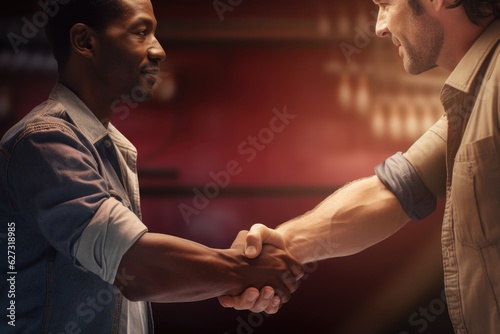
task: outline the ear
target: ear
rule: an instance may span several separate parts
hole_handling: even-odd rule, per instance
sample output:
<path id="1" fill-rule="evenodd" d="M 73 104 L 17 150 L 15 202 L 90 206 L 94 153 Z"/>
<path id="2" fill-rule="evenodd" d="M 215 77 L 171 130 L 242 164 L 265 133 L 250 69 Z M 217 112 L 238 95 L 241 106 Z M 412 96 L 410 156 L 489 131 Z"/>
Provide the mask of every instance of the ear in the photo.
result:
<path id="1" fill-rule="evenodd" d="M 70 43 L 72 48 L 74 52 L 86 58 L 90 58 L 93 57 L 94 53 L 93 47 L 95 46 L 95 41 L 92 29 L 86 25 L 81 23 L 77 23 L 71 28 L 70 33 Z"/>
<path id="2" fill-rule="evenodd" d="M 429 3 L 428 4 L 432 10 L 436 13 L 440 12 L 441 10 L 446 9 L 448 0 L 423 0 Z"/>

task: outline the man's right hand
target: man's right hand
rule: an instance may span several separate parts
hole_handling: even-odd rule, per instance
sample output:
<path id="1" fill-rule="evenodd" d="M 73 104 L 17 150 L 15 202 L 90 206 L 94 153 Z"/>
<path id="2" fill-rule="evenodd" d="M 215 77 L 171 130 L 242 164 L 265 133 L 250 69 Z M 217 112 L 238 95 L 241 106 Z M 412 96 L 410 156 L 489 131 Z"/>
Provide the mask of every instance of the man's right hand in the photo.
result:
<path id="1" fill-rule="evenodd" d="M 223 307 L 230 308 L 234 308 L 238 310 L 249 310 L 256 313 L 264 311 L 269 314 L 275 314 L 286 300 L 282 300 L 279 295 L 275 295 L 275 291 L 271 286 L 266 286 L 259 290 L 253 287 L 247 289 L 241 294 L 237 296 L 222 296 L 218 297 L 219 302 Z M 257 258 L 261 254 L 264 244 L 276 247 L 286 251 L 286 244 L 284 239 L 278 231 L 271 229 L 262 224 L 254 224 L 245 237 L 244 248 L 245 256 L 251 259 Z M 241 231 L 232 246 L 241 243 Z"/>
<path id="2" fill-rule="evenodd" d="M 240 231 L 230 249 L 239 251 L 243 258 L 250 266 L 243 266 L 235 269 L 237 274 L 245 281 L 251 284 L 246 286 L 253 286 L 263 289 L 264 285 L 272 286 L 282 302 L 287 302 L 290 298 L 291 293 L 295 292 L 299 285 L 299 281 L 303 274 L 303 265 L 296 259 L 284 248 L 284 244 L 279 244 L 278 247 L 270 243 L 262 244 L 260 233 L 267 229 L 264 225 L 260 225 L 259 229 L 255 228 L 252 232 L 252 237 L 248 239 L 250 232 L 244 231 Z M 251 257 L 246 254 L 246 250 L 250 244 Z M 269 289 L 264 289 L 265 295 L 269 296 Z M 267 282 L 259 287 L 259 282 Z M 237 292 L 239 294 L 244 291 L 241 290 Z M 251 299 L 252 294 L 247 298 Z M 263 236 L 267 239 L 267 234 Z"/>
<path id="3" fill-rule="evenodd" d="M 271 245 L 286 251 L 286 243 L 284 238 L 277 230 L 271 229 L 266 226 L 262 224 L 254 224 L 251 228 L 246 236 L 245 249 L 245 254 L 247 257 L 252 259 L 257 257 L 261 252 L 264 244 Z"/>

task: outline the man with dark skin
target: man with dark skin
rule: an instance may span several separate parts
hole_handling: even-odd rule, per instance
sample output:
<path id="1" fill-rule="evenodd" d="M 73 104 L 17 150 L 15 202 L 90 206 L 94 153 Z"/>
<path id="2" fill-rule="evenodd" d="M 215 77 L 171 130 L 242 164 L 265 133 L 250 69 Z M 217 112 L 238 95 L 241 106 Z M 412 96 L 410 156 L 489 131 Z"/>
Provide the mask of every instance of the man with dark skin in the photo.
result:
<path id="1" fill-rule="evenodd" d="M 500 230 L 498 220 L 500 211 L 500 0 L 373 0 L 379 9 L 376 31 L 377 36 L 390 38 L 399 51 L 405 70 L 411 74 L 418 74 L 439 66 L 451 73 L 441 92 L 441 98 L 446 114 L 403 154 L 398 153 L 374 169 L 376 175 L 350 183 L 323 201 L 314 209 L 273 229 L 260 224 L 253 226 L 246 238 L 246 255 L 252 258 L 259 254 L 263 244 L 271 244 L 288 250 L 303 263 L 355 254 L 391 236 L 411 220 L 421 220 L 435 210 L 437 198 L 446 198 L 446 205 L 442 229 L 442 250 L 447 302 L 450 317 L 456 333 L 500 333 L 500 271 Z M 273 313 L 279 309 L 279 303 L 249 302 L 245 293 L 258 293 L 257 289 L 249 289 L 240 297 L 220 297 L 223 306 Z"/>
<path id="2" fill-rule="evenodd" d="M 261 288 L 267 286 L 259 298 L 259 303 L 270 300 L 275 290 L 284 303 L 297 288 L 302 271 L 302 265 L 286 251 L 269 245 L 257 259 L 247 259 L 243 253 L 245 231 L 240 233 L 230 249 L 215 249 L 178 237 L 148 232 L 141 219 L 137 178 L 135 149 L 110 122 L 113 112 L 113 103 L 123 95 L 137 90 L 144 97 L 151 96 L 160 71 L 159 63 L 167 56 L 155 36 L 157 23 L 150 0 L 72 0 L 53 4 L 59 9 L 47 28 L 47 35 L 53 46 L 59 69 L 58 81 L 49 98 L 6 133 L 0 144 L 0 216 L 4 232 L 15 244 L 16 259 L 8 269 L 2 260 L 2 272 L 15 272 L 16 299 L 8 294 L 8 287 L 2 283 L 0 302 L 2 309 L 14 308 L 9 322 L 1 321 L 0 332 L 49 333 L 153 333 L 149 302 L 190 302 L 226 295 L 237 295 L 250 286 Z M 2 246 L 2 258 L 7 258 L 6 248 Z M 248 297 L 254 302 L 259 294 Z"/>

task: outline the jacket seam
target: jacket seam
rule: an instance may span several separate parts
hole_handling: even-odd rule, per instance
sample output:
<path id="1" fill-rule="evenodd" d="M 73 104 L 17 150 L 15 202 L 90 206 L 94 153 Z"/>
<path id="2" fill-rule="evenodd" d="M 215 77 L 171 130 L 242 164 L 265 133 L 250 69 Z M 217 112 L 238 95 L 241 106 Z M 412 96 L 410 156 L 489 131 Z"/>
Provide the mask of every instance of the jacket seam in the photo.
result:
<path id="1" fill-rule="evenodd" d="M 49 252 L 47 256 L 46 271 L 46 289 L 45 308 L 42 321 L 42 333 L 48 333 L 53 310 L 54 281 L 54 272 L 55 250 L 50 246 Z"/>

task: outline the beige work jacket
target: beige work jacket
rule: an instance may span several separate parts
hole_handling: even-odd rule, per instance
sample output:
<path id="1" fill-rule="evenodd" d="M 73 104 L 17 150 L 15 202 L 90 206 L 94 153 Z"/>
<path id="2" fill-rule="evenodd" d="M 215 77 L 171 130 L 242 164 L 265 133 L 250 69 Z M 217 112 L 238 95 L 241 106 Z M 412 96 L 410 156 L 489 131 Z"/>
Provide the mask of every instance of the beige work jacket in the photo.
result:
<path id="1" fill-rule="evenodd" d="M 437 197 L 447 197 L 442 230 L 442 247 L 445 287 L 449 313 L 456 333 L 489 334 L 500 333 L 500 147 L 500 20 L 495 20 L 474 44 L 447 80 L 441 92 L 441 98 L 447 113 L 403 155 L 413 166 L 429 190 Z"/>

